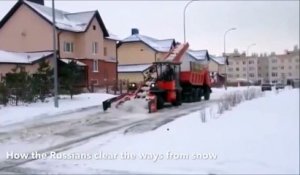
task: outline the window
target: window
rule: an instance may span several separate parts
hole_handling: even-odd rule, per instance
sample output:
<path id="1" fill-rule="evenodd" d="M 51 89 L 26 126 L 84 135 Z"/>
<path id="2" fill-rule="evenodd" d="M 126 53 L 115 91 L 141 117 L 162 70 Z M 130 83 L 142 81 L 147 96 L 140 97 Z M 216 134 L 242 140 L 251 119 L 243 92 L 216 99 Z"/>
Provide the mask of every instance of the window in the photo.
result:
<path id="1" fill-rule="evenodd" d="M 250 77 L 252 78 L 255 77 L 253 73 L 250 73 L 249 76 Z"/>
<path id="2" fill-rule="evenodd" d="M 236 71 L 239 71 L 239 68 L 237 66 Z"/>
<path id="3" fill-rule="evenodd" d="M 289 69 L 292 69 L 292 66 L 289 66 Z"/>
<path id="4" fill-rule="evenodd" d="M 272 59 L 272 63 L 277 63 L 277 60 L 276 59 Z"/>
<path id="5" fill-rule="evenodd" d="M 246 67 L 243 67 L 243 71 L 246 71 Z"/>
<path id="6" fill-rule="evenodd" d="M 281 70 L 284 70 L 284 66 L 281 66 Z"/>
<path id="7" fill-rule="evenodd" d="M 64 42 L 64 52 L 73 52 L 74 50 L 74 44 L 71 42 Z"/>
<path id="8" fill-rule="evenodd" d="M 246 74 L 243 74 L 243 77 L 246 77 Z"/>
<path id="9" fill-rule="evenodd" d="M 104 56 L 107 56 L 107 48 L 105 46 L 103 52 L 104 50 Z"/>
<path id="10" fill-rule="evenodd" d="M 245 63 L 247 62 L 243 61 L 243 65 L 247 64 Z"/>
<path id="11" fill-rule="evenodd" d="M 236 61 L 236 65 L 239 65 L 239 61 Z"/>
<path id="12" fill-rule="evenodd" d="M 96 26 L 94 24 L 93 26 L 93 30 L 96 30 Z"/>
<path id="13" fill-rule="evenodd" d="M 239 74 L 236 74 L 236 77 L 239 78 Z"/>
<path id="14" fill-rule="evenodd" d="M 97 42 L 93 42 L 92 45 L 92 52 L 93 54 L 97 54 L 98 52 L 98 43 Z"/>
<path id="15" fill-rule="evenodd" d="M 261 77 L 261 74 L 259 72 L 258 77 Z"/>
<path id="16" fill-rule="evenodd" d="M 277 67 L 272 67 L 272 70 L 277 70 Z"/>
<path id="17" fill-rule="evenodd" d="M 292 75 L 292 73 L 289 72 L 288 75 L 290 78 Z"/>
<path id="18" fill-rule="evenodd" d="M 98 60 L 93 60 L 93 72 L 98 72 Z"/>
<path id="19" fill-rule="evenodd" d="M 259 65 L 258 70 L 261 70 L 261 67 Z"/>
<path id="20" fill-rule="evenodd" d="M 296 57 L 295 62 L 299 62 L 299 58 L 297 58 Z"/>
<path id="21" fill-rule="evenodd" d="M 228 68 L 228 71 L 233 71 L 233 68 Z"/>
<path id="22" fill-rule="evenodd" d="M 249 60 L 248 64 L 249 63 L 250 64 L 254 64 L 254 61 L 253 60 Z"/>
<path id="23" fill-rule="evenodd" d="M 249 70 L 255 70 L 255 68 L 253 67 L 249 67 Z"/>
<path id="24" fill-rule="evenodd" d="M 272 77 L 277 77 L 277 73 L 276 72 L 272 72 Z"/>

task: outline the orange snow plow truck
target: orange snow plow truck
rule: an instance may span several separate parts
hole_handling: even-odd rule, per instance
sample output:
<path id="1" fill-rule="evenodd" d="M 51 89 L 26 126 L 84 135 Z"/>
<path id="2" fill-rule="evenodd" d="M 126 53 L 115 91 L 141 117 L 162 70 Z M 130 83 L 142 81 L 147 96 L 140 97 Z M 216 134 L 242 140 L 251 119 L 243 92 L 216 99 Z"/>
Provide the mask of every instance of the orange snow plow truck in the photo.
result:
<path id="1" fill-rule="evenodd" d="M 128 88 L 128 93 L 109 99 L 103 102 L 103 110 L 105 111 L 109 108 L 114 104 L 116 108 L 120 105 L 130 100 L 134 100 L 138 98 L 144 98 L 148 105 L 149 113 L 155 112 L 160 109 L 162 109 L 167 103 L 174 106 L 178 106 L 185 102 L 197 102 L 204 98 L 205 100 L 209 100 L 211 91 L 211 80 L 209 74 L 208 68 L 205 66 L 195 66 L 195 64 L 190 64 L 189 70 L 181 70 L 181 66 L 183 54 L 187 51 L 188 47 L 188 43 L 183 43 L 185 44 L 180 44 L 170 53 L 166 57 L 163 61 L 155 62 L 153 64 L 148 79 L 142 84 L 131 83 Z"/>

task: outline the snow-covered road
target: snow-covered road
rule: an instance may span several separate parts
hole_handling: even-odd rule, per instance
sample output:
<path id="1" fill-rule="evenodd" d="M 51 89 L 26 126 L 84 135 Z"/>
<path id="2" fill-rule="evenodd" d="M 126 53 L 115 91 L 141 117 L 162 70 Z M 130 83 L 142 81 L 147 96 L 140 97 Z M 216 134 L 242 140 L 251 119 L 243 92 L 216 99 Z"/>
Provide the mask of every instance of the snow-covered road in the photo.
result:
<path id="1" fill-rule="evenodd" d="M 13 160 L 6 160 L 7 152 L 22 153 L 30 153 L 36 151 L 40 153 L 46 153 L 49 155 L 50 151 L 61 152 L 76 147 L 88 141 L 93 138 L 110 133 L 118 131 L 124 134 L 137 133 L 154 130 L 165 124 L 170 122 L 181 116 L 200 110 L 217 103 L 220 98 L 226 93 L 242 90 L 246 88 L 233 88 L 225 92 L 222 90 L 218 89 L 213 93 L 212 100 L 204 102 L 185 104 L 179 107 L 175 107 L 164 109 L 157 113 L 151 114 L 147 114 L 146 111 L 139 110 L 134 112 L 126 111 L 119 112 L 119 111 L 102 112 L 101 107 L 97 108 L 92 108 L 88 110 L 84 110 L 74 113 L 62 115 L 59 117 L 50 117 L 42 118 L 37 121 L 31 120 L 22 124 L 11 125 L 0 129 L 0 141 L 1 145 L 0 154 L 0 171 L 9 172 L 23 172 L 34 173 L 34 170 L 28 170 L 20 169 L 20 165 L 34 160 L 30 155 L 27 159 Z"/>
<path id="2" fill-rule="evenodd" d="M 49 153 L 50 151 L 54 151 L 58 152 L 77 145 L 89 139 L 114 131 L 121 130 L 126 134 L 134 132 L 138 132 L 139 133 L 155 129 L 173 120 L 178 117 L 182 116 L 194 111 L 203 109 L 212 103 L 215 103 L 215 99 L 211 101 L 201 102 L 197 103 L 185 104 L 179 107 L 172 107 L 153 114 L 141 113 L 135 113 L 123 111 L 121 112 L 116 111 L 102 112 L 98 109 L 89 110 L 63 116 L 64 117 L 53 119 L 46 118 L 37 123 L 28 122 L 26 128 L 17 128 L 15 125 L 16 130 L 1 133 L 0 138 L 1 148 L 0 155 L 0 171 L 21 164 L 31 161 L 33 159 L 29 158 L 20 160 L 5 160 L 8 152 L 12 151 L 15 152 L 32 152 L 36 151 L 38 152 Z"/>

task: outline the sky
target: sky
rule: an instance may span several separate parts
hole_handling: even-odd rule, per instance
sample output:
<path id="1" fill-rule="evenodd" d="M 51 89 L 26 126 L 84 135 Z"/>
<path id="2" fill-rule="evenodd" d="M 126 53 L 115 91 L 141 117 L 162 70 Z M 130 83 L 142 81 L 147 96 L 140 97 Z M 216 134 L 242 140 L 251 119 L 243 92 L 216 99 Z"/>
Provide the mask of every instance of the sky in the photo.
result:
<path id="1" fill-rule="evenodd" d="M 185 13 L 186 25 L 186 40 L 190 43 L 190 48 L 196 50 L 207 49 L 211 55 L 221 55 L 224 51 L 224 35 L 227 30 L 233 27 L 237 29 L 226 33 L 226 52 L 229 53 L 236 49 L 241 52 L 246 51 L 250 45 L 255 44 L 255 46 L 250 47 L 247 53 L 266 53 L 275 52 L 281 54 L 287 49 L 292 50 L 296 44 L 299 46 L 299 0 L 273 1 L 217 1 L 202 0 L 192 2 L 187 8 Z M 131 28 L 138 28 L 140 34 L 159 39 L 166 39 L 173 38 L 177 41 L 184 42 L 184 27 L 183 23 L 184 13 L 184 7 L 189 1 L 180 0 L 148 1 L 137 0 L 133 1 L 99 0 L 89 1 L 55 0 L 55 8 L 70 12 L 78 12 L 83 11 L 98 10 L 108 30 L 123 39 L 127 37 L 131 34 Z M 16 2 L 16 0 L 0 0 L 0 20 L 5 15 Z M 46 0 L 45 5 L 51 7 L 51 0 Z"/>

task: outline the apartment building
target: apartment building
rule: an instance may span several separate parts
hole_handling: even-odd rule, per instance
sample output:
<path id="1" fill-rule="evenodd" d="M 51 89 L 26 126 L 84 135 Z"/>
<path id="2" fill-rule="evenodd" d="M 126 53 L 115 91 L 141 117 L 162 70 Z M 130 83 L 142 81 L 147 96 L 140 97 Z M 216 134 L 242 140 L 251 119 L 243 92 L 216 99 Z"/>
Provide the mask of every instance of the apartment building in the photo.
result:
<path id="1" fill-rule="evenodd" d="M 246 81 L 248 80 L 254 83 L 270 82 L 275 83 L 279 82 L 286 83 L 291 79 L 299 79 L 299 50 L 296 45 L 292 51 L 286 51 L 285 54 L 275 54 L 274 52 L 269 55 L 265 54 L 259 54 L 261 55 L 254 54 L 246 57 L 246 53 L 239 53 L 236 49 L 233 53 L 229 54 L 228 60 L 229 64 L 227 68 L 228 81 Z"/>
<path id="2" fill-rule="evenodd" d="M 292 51 L 286 51 L 286 53 L 285 54 L 277 55 L 273 53 L 268 57 L 266 58 L 264 62 L 267 62 L 268 65 L 266 70 L 263 70 L 266 76 L 262 78 L 265 82 L 266 81 L 274 83 L 278 82 L 287 83 L 288 80 L 293 79 L 299 79 L 299 51 L 298 47 L 295 46 L 294 50 Z"/>
<path id="3" fill-rule="evenodd" d="M 227 67 L 228 81 L 234 81 L 236 80 L 245 81 L 249 79 L 250 81 L 255 82 L 258 80 L 258 59 L 257 55 L 253 54 L 252 56 L 246 57 L 246 54 L 244 53 L 239 53 L 236 49 L 235 52 L 231 54 L 229 54 L 228 61 L 229 65 Z"/>

